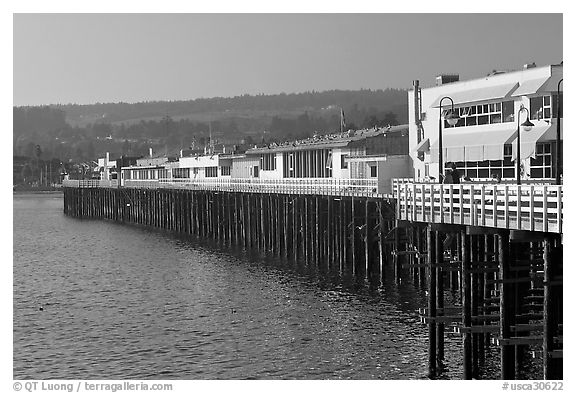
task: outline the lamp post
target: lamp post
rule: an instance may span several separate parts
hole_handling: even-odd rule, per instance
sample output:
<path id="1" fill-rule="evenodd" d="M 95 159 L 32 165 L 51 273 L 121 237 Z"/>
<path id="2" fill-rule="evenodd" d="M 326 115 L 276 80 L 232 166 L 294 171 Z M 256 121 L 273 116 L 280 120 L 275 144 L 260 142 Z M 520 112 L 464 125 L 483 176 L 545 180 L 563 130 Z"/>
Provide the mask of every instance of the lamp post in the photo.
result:
<path id="1" fill-rule="evenodd" d="M 560 84 L 564 81 L 561 78 L 558 83 L 557 90 L 557 121 L 556 144 L 556 185 L 561 185 L 560 170 L 560 166 L 562 157 L 561 154 L 561 149 L 560 145 L 561 141 L 561 126 L 560 121 L 561 116 L 560 93 Z"/>
<path id="2" fill-rule="evenodd" d="M 454 103 L 451 97 L 445 96 L 440 100 L 439 113 L 439 144 L 438 142 L 439 150 L 439 165 L 438 169 L 439 177 L 439 181 L 440 183 L 443 175 L 443 150 L 442 127 L 442 103 L 444 99 L 449 99 L 451 103 L 451 108 L 450 112 L 446 114 L 445 118 L 450 126 L 454 126 L 459 120 L 459 116 L 455 114 L 454 109 Z"/>
<path id="3" fill-rule="evenodd" d="M 534 125 L 530 120 L 530 111 L 522 104 L 518 112 L 517 129 L 517 144 L 516 163 L 516 167 L 517 185 L 521 185 L 520 164 L 521 157 L 520 150 L 520 116 L 523 111 L 527 111 L 527 117 L 526 121 L 522 123 L 522 128 L 523 126 L 524 131 L 530 131 Z"/>

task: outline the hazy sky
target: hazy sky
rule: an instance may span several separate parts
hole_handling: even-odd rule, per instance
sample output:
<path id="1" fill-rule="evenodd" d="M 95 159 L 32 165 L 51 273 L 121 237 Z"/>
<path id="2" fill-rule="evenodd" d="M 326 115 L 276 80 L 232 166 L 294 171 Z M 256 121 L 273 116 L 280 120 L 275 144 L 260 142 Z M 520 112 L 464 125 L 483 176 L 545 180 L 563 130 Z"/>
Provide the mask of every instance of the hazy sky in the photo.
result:
<path id="1" fill-rule="evenodd" d="M 132 102 L 151 100 L 174 100 L 262 93 L 298 92 L 310 90 L 410 87 L 413 79 L 420 79 L 422 86 L 430 85 L 438 73 L 459 73 L 462 79 L 484 76 L 492 70 L 517 69 L 529 61 L 542 65 L 562 62 L 562 14 L 152 14 L 15 14 L 14 19 L 14 106 L 59 103 Z"/>

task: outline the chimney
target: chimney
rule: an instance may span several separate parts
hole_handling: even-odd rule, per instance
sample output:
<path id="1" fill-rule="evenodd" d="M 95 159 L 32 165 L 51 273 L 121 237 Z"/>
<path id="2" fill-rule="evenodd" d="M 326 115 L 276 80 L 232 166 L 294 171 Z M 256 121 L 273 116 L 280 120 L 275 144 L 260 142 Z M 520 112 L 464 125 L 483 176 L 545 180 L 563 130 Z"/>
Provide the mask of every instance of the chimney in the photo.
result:
<path id="1" fill-rule="evenodd" d="M 528 63 L 523 65 L 523 69 L 526 70 L 532 68 L 536 68 L 536 63 L 534 62 L 530 63 Z"/>
<path id="2" fill-rule="evenodd" d="M 109 152 L 106 152 L 106 158 L 105 165 L 107 166 L 110 160 L 110 157 Z"/>
<path id="3" fill-rule="evenodd" d="M 442 74 L 436 77 L 436 86 L 439 86 L 450 83 L 457 82 L 459 81 L 459 74 Z"/>
<path id="4" fill-rule="evenodd" d="M 183 155 L 183 149 L 181 149 L 180 152 L 180 156 L 182 159 Z"/>
<path id="5" fill-rule="evenodd" d="M 149 155 L 151 158 L 153 154 L 153 150 L 150 146 L 149 151 Z"/>

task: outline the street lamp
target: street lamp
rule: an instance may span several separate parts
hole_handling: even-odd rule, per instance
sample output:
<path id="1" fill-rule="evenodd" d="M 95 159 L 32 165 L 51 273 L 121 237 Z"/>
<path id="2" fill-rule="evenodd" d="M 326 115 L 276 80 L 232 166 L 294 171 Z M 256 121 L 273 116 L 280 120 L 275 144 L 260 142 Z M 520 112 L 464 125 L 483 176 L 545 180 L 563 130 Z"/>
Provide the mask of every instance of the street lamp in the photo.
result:
<path id="1" fill-rule="evenodd" d="M 449 99 L 451 102 L 451 110 L 445 115 L 445 119 L 450 126 L 454 126 L 459 120 L 459 116 L 455 114 L 454 107 L 454 103 L 451 97 L 445 96 L 440 100 L 439 113 L 439 165 L 439 182 L 441 181 L 443 174 L 443 151 L 442 128 L 442 103 L 444 99 Z"/>
<path id="2" fill-rule="evenodd" d="M 561 140 L 560 123 L 561 114 L 560 112 L 561 108 L 560 107 L 560 84 L 564 81 L 561 78 L 558 83 L 557 90 L 557 121 L 556 144 L 556 185 L 560 185 L 561 181 L 560 174 L 561 176 L 560 169 L 561 159 L 562 159 L 561 155 L 560 138 Z"/>
<path id="3" fill-rule="evenodd" d="M 518 112 L 517 129 L 517 148 L 516 159 L 517 185 L 521 185 L 520 164 L 520 116 L 523 110 L 527 112 L 527 117 L 526 121 L 522 123 L 522 128 L 523 126 L 524 131 L 530 131 L 534 125 L 530 120 L 530 111 L 522 104 Z"/>

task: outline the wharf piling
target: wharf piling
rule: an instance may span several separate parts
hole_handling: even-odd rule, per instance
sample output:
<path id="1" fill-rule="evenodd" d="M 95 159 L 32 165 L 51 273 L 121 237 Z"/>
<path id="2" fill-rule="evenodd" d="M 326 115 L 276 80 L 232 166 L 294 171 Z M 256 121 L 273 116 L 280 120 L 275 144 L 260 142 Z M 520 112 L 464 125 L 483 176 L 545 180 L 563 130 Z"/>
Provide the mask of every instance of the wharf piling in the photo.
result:
<path id="1" fill-rule="evenodd" d="M 286 258 L 326 271 L 342 274 L 349 272 L 355 276 L 373 283 L 380 283 L 384 272 L 383 267 L 395 244 L 385 235 L 394 227 L 394 210 L 390 201 L 367 197 L 319 195 L 293 195 L 270 193 L 258 193 L 175 189 L 104 188 L 64 187 L 64 213 L 69 216 L 86 219 L 102 219 L 163 229 L 185 236 L 193 236 L 215 240 L 229 246 L 234 245 L 255 249 L 263 253 Z"/>
<path id="2" fill-rule="evenodd" d="M 374 285 L 380 285 L 388 271 L 393 273 L 396 284 L 407 278 L 427 293 L 427 307 L 420 310 L 421 322 L 428 324 L 428 372 L 430 379 L 441 376 L 444 366 L 444 346 L 446 335 L 459 334 L 462 341 L 462 375 L 464 379 L 483 378 L 485 360 L 497 352 L 489 350 L 496 345 L 502 379 L 527 378 L 522 373 L 522 363 L 529 355 L 542 362 L 542 379 L 562 379 L 563 355 L 562 274 L 561 189 L 544 190 L 543 229 L 556 228 L 557 232 L 535 231 L 540 222 L 535 220 L 538 209 L 530 196 L 529 229 L 523 227 L 521 192 L 513 189 L 518 200 L 516 222 L 507 209 L 501 220 L 495 195 L 492 219 L 495 227 L 477 225 L 488 221 L 483 215 L 479 220 L 472 216 L 478 211 L 474 204 L 467 210 L 463 197 L 476 195 L 472 188 L 467 194 L 460 189 L 457 209 L 451 187 L 449 207 L 443 206 L 446 190 L 437 187 L 405 185 L 396 188 L 404 193 L 392 198 L 363 195 L 329 195 L 174 188 L 64 187 L 64 214 L 83 219 L 104 219 L 122 223 L 163 229 L 184 236 L 212 239 L 226 246 L 238 246 L 283 258 L 319 271 L 354 277 Z M 456 299 L 455 307 L 445 307 L 446 295 Z M 545 204 L 556 196 L 556 212 Z M 504 207 L 512 204 L 505 193 Z M 514 228 L 499 228 L 501 221 Z"/>

